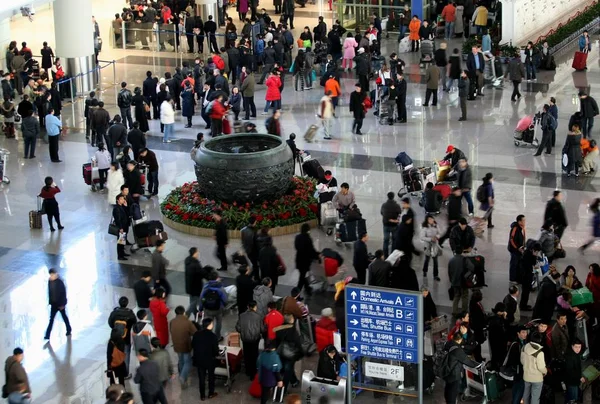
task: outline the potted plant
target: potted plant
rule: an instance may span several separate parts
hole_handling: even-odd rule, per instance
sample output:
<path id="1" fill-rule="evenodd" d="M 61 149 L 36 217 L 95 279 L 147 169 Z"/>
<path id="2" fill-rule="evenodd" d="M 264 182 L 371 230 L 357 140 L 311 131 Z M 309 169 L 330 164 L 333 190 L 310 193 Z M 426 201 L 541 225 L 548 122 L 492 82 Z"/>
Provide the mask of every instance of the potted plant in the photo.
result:
<path id="1" fill-rule="evenodd" d="M 466 62 L 468 54 L 471 52 L 473 46 L 480 45 L 481 43 L 480 39 L 476 36 L 471 36 L 464 41 L 462 47 L 462 59 Z"/>
<path id="2" fill-rule="evenodd" d="M 499 45 L 499 50 L 500 54 L 499 57 L 503 64 L 504 63 L 508 63 L 510 59 L 519 53 L 519 48 L 510 44 L 501 44 L 503 45 Z"/>

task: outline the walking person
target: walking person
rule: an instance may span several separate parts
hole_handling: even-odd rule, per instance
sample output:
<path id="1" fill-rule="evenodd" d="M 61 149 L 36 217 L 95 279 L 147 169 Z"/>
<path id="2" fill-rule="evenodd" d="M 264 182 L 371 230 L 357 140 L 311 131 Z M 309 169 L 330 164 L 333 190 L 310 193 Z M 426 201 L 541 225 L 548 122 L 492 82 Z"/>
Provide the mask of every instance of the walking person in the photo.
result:
<path id="1" fill-rule="evenodd" d="M 59 230 L 65 229 L 64 228 L 61 223 L 60 218 L 60 214 L 58 202 L 56 201 L 55 197 L 57 193 L 61 192 L 61 191 L 54 182 L 52 177 L 46 177 L 44 181 L 45 185 L 40 192 L 39 197 L 43 199 L 42 205 L 43 211 L 45 211 L 51 231 L 53 232 L 56 230 L 53 226 L 53 218 L 56 222 Z"/>
<path id="2" fill-rule="evenodd" d="M 519 90 L 520 85 L 524 77 L 526 77 L 525 69 L 523 65 L 519 54 L 515 54 L 515 55 L 510 61 L 504 77 L 510 79 L 513 85 L 513 91 L 511 95 L 511 101 L 515 102 L 517 98 L 519 99 L 521 98 L 521 94 Z"/>
<path id="3" fill-rule="evenodd" d="M 466 286 L 463 274 L 469 271 L 473 271 L 474 269 L 473 264 L 463 256 L 463 247 L 459 246 L 454 252 L 455 255 L 451 258 L 448 264 L 448 278 L 451 284 L 453 292 L 453 296 L 452 313 L 455 318 L 458 318 L 460 311 L 468 311 L 468 301 L 469 291 Z M 459 310 L 459 302 L 461 305 L 461 310 Z"/>
<path id="4" fill-rule="evenodd" d="M 59 158 L 58 151 L 59 153 L 59 137 L 62 132 L 62 124 L 59 118 L 54 115 L 54 111 L 51 106 L 47 111 L 48 112 L 44 119 L 45 123 L 45 127 L 48 138 L 49 148 L 49 153 L 51 162 L 56 163 L 63 162 Z"/>
<path id="5" fill-rule="evenodd" d="M 182 116 L 186 118 L 187 122 L 184 128 L 192 128 L 192 119 L 195 113 L 194 108 L 195 110 L 194 104 L 195 104 L 193 88 L 190 82 L 186 81 L 184 85 L 185 86 L 181 94 L 182 106 Z"/>
<path id="6" fill-rule="evenodd" d="M 223 288 L 222 282 L 217 273 L 213 271 L 208 274 L 208 281 L 202 291 L 200 298 L 200 305 L 199 309 L 204 312 L 204 316 L 214 319 L 214 328 L 213 330 L 219 342 L 223 340 L 221 333 L 224 309 L 228 302 L 228 297 Z"/>
<path id="7" fill-rule="evenodd" d="M 13 354 L 6 359 L 4 368 L 5 374 L 5 383 L 2 390 L 8 396 L 15 392 L 22 392 L 31 394 L 31 390 L 27 373 L 22 364 L 24 357 L 24 350 L 18 347 L 13 350 Z"/>
<path id="8" fill-rule="evenodd" d="M 256 219 L 253 215 L 249 220 L 248 225 L 245 226 L 240 232 L 243 250 L 250 261 L 252 267 L 252 271 L 254 279 L 258 282 L 261 280 L 258 259 L 259 261 L 259 247 L 257 241 Z M 245 310 L 245 307 L 240 309 Z"/>
<path id="9" fill-rule="evenodd" d="M 149 309 L 152 314 L 152 319 L 156 333 L 156 335 L 159 339 L 162 347 L 166 347 L 169 342 L 169 334 L 167 317 L 170 310 L 166 304 L 166 295 L 165 289 L 161 287 L 157 287 L 154 292 L 154 297 L 150 302 Z"/>
<path id="10" fill-rule="evenodd" d="M 458 186 L 462 192 L 462 197 L 467 201 L 468 212 L 469 216 L 473 216 L 474 210 L 474 206 L 472 197 L 471 193 L 472 187 L 472 172 L 470 167 L 468 164 L 466 159 L 460 159 L 458 165 Z"/>
<path id="11" fill-rule="evenodd" d="M 334 109 L 331 96 L 331 91 L 329 91 L 321 98 L 320 102 L 319 113 L 318 115 L 321 120 L 324 131 L 324 140 L 331 140 L 331 128 L 332 118 L 334 115 Z"/>
<path id="12" fill-rule="evenodd" d="M 190 319 L 183 306 L 177 306 L 175 309 L 176 316 L 170 323 L 171 340 L 173 344 L 173 349 L 178 356 L 178 367 L 179 379 L 183 388 L 185 388 L 189 386 L 188 376 L 192 365 L 192 339 L 197 330 L 194 324 Z"/>
<path id="13" fill-rule="evenodd" d="M 281 388 L 283 387 L 283 379 L 282 375 L 283 365 L 279 355 L 276 351 L 277 346 L 275 340 L 270 338 L 265 341 L 265 350 L 260 354 L 256 364 L 256 369 L 258 373 L 261 387 L 261 404 L 266 404 L 272 400 L 272 389 L 276 387 Z"/>
<path id="14" fill-rule="evenodd" d="M 407 83 L 402 73 L 398 73 L 396 77 L 396 81 L 395 85 L 397 89 L 397 95 L 396 102 L 398 110 L 398 116 L 397 121 L 400 123 L 406 123 L 407 120 L 406 105 Z"/>
<path id="15" fill-rule="evenodd" d="M 250 73 L 241 83 L 240 91 L 241 91 L 243 98 L 243 108 L 245 112 L 245 120 L 249 120 L 251 118 L 249 117 L 256 118 L 257 115 L 256 110 L 256 106 L 254 101 L 255 89 L 256 84 L 254 74 Z"/>
<path id="16" fill-rule="evenodd" d="M 297 387 L 299 382 L 295 373 L 295 363 L 303 357 L 302 344 L 300 335 L 295 326 L 295 317 L 291 314 L 284 314 L 284 324 L 278 327 L 274 328 L 275 338 L 279 350 L 281 350 L 281 357 L 283 373 L 283 382 L 285 390 L 287 390 L 288 386 Z M 279 348 L 281 346 L 286 346 L 288 349 Z"/>
<path id="17" fill-rule="evenodd" d="M 228 235 L 227 224 L 222 216 L 222 210 L 217 210 L 213 212 L 213 219 L 216 224 L 214 233 L 213 238 L 216 242 L 217 247 L 216 250 L 216 255 L 220 262 L 221 267 L 217 269 L 220 271 L 227 271 L 228 267 L 228 263 L 226 250 L 228 245 Z"/>
<path id="18" fill-rule="evenodd" d="M 398 203 L 394 200 L 395 196 L 394 192 L 387 192 L 387 201 L 383 203 L 380 209 L 380 214 L 382 215 L 383 227 L 383 251 L 386 258 L 389 254 L 390 250 L 390 240 L 393 246 L 395 243 L 395 233 L 398 226 L 400 216 L 402 212 L 402 209 Z"/>
<path id="19" fill-rule="evenodd" d="M 511 257 L 509 265 L 509 282 L 516 284 L 521 284 L 520 267 L 522 258 L 525 250 L 526 234 L 525 225 L 526 227 L 526 219 L 524 215 L 521 214 L 517 216 L 515 221 L 511 224 L 510 229 L 508 247 L 507 247 Z"/>
<path id="20" fill-rule="evenodd" d="M 105 188 L 104 186 L 106 182 L 109 169 L 111 165 L 111 157 L 109 152 L 105 147 L 103 141 L 98 144 L 98 149 L 95 154 L 95 159 L 98 170 L 99 178 L 99 192 L 105 192 Z"/>
<path id="21" fill-rule="evenodd" d="M 193 357 L 193 364 L 197 367 L 199 379 L 200 400 L 203 401 L 207 398 L 211 399 L 219 395 L 215 391 L 215 376 L 216 358 L 219 354 L 218 338 L 213 332 L 214 323 L 213 318 L 206 317 L 202 320 L 201 329 L 194 334 L 192 341 Z M 206 394 L 206 381 L 208 375 L 208 397 Z"/>
<path id="22" fill-rule="evenodd" d="M 457 401 L 461 386 L 463 369 L 463 365 L 473 368 L 478 368 L 482 365 L 468 358 L 463 348 L 463 335 L 459 332 L 455 332 L 445 347 L 448 357 L 448 368 L 450 371 L 444 379 L 445 383 L 444 392 L 444 397 L 447 404 L 455 404 Z"/>
<path id="23" fill-rule="evenodd" d="M 171 143 L 171 138 L 174 130 L 175 116 L 175 112 L 173 106 L 173 101 L 170 95 L 167 95 L 167 98 L 161 103 L 160 108 L 160 119 L 161 125 L 164 125 L 164 130 L 163 143 Z"/>
<path id="24" fill-rule="evenodd" d="M 557 123 L 553 116 L 549 112 L 549 105 L 545 104 L 543 107 L 543 112 L 541 117 L 540 124 L 542 131 L 542 139 L 534 156 L 540 156 L 543 149 L 546 148 L 545 154 L 551 154 L 552 150 L 552 145 L 551 140 L 552 136 L 552 132 L 556 130 L 557 126 Z"/>
<path id="25" fill-rule="evenodd" d="M 171 293 L 171 287 L 169 283 L 166 278 L 167 267 L 169 266 L 169 260 L 163 256 L 163 252 L 165 248 L 166 244 L 166 240 L 157 240 L 155 249 L 152 254 L 151 258 L 152 266 L 152 278 L 154 279 L 155 283 L 154 287 L 158 289 L 159 288 L 163 288 L 168 297 Z"/>
<path id="26" fill-rule="evenodd" d="M 362 92 L 362 88 L 360 83 L 355 83 L 355 91 L 351 92 L 349 105 L 350 111 L 353 115 L 354 121 L 353 119 L 352 133 L 359 135 L 362 135 L 361 129 L 366 112 L 364 102 L 367 96 L 366 93 Z"/>
<path id="27" fill-rule="evenodd" d="M 581 142 L 582 136 L 577 123 L 572 125 L 572 129 L 567 135 L 563 149 L 568 157 L 568 163 L 566 168 L 567 176 L 570 177 L 572 172 L 577 178 L 579 175 L 579 167 L 582 163 L 583 159 L 582 155 Z M 553 134 L 556 132 L 553 130 Z"/>
<path id="28" fill-rule="evenodd" d="M 493 184 L 494 182 L 494 178 L 492 173 L 486 173 L 485 177 L 482 180 L 482 185 L 484 188 L 483 198 L 480 202 L 480 210 L 485 211 L 484 216 L 487 216 L 487 226 L 489 230 L 495 227 L 492 223 L 492 212 L 494 205 L 495 201 L 495 197 Z"/>
<path id="29" fill-rule="evenodd" d="M 456 80 L 457 84 L 460 79 L 463 72 L 461 65 L 462 64 L 460 52 L 458 48 L 454 48 L 452 54 L 448 60 L 447 72 L 448 80 L 445 91 L 450 93 L 453 89 L 453 85 Z M 468 95 L 468 90 L 464 93 Z"/>
<path id="30" fill-rule="evenodd" d="M 458 121 L 467 121 L 467 99 L 469 98 L 470 80 L 466 70 L 462 70 L 460 76 L 458 80 L 458 93 L 460 105 L 461 112 L 461 116 Z"/>
<path id="31" fill-rule="evenodd" d="M 550 97 L 549 107 L 549 112 L 553 117 L 556 121 L 558 127 L 558 108 L 556 104 L 556 100 L 555 97 Z M 556 130 L 555 128 L 552 132 L 551 143 L 552 147 L 555 147 L 556 141 Z"/>
<path id="32" fill-rule="evenodd" d="M 257 371 L 256 363 L 259 355 L 259 344 L 263 334 L 265 333 L 265 326 L 264 319 L 257 312 L 257 302 L 252 300 L 248 304 L 248 310 L 240 314 L 239 319 L 236 325 L 236 329 L 240 334 L 243 345 L 246 374 L 252 381 Z"/>
<path id="33" fill-rule="evenodd" d="M 138 161 L 148 167 L 148 192 L 151 197 L 158 195 L 159 185 L 159 167 L 157 158 L 155 153 L 147 148 L 144 148 L 139 151 Z"/>
<path id="34" fill-rule="evenodd" d="M 124 123 L 122 123 L 122 117 L 119 115 L 115 115 L 113 119 L 113 123 L 104 137 L 109 151 L 111 155 L 112 160 L 115 160 L 119 154 L 124 150 L 122 149 L 126 146 L 127 140 L 127 129 Z M 98 143 L 102 141 L 101 139 L 97 140 Z"/>
<path id="35" fill-rule="evenodd" d="M 163 404 L 167 404 L 167 401 L 162 383 L 160 381 L 160 369 L 158 364 L 149 358 L 149 351 L 145 349 L 139 349 L 137 353 L 137 358 L 140 363 L 133 381 L 140 386 L 140 393 L 143 404 L 156 404 L 157 401 Z"/>
<path id="36" fill-rule="evenodd" d="M 565 230 L 568 225 L 568 222 L 564 206 L 562 202 L 563 198 L 563 193 L 559 190 L 555 190 L 553 193 L 553 197 L 547 202 L 544 214 L 544 222 L 550 221 L 554 227 L 554 232 L 558 239 L 561 239 Z"/>
<path id="37" fill-rule="evenodd" d="M 424 222 L 422 223 L 421 238 L 424 244 L 425 257 L 423 267 L 423 277 L 426 278 L 430 259 L 433 261 L 433 276 L 436 281 L 440 281 L 438 267 L 438 257 L 441 253 L 441 249 L 438 242 L 440 235 L 440 231 L 434 217 L 428 214 L 425 218 Z"/>
<path id="38" fill-rule="evenodd" d="M 198 308 L 200 297 L 203 287 L 203 280 L 207 278 L 207 273 L 205 268 L 204 268 L 199 260 L 200 254 L 197 247 L 190 248 L 188 258 L 187 256 L 184 262 L 185 268 L 185 286 L 186 292 L 189 296 L 189 305 L 185 313 L 188 318 L 191 315 L 196 316 L 198 312 Z"/>
<path id="39" fill-rule="evenodd" d="M 594 123 L 594 117 L 600 114 L 600 112 L 596 100 L 583 91 L 579 91 L 581 119 L 582 125 L 581 129 L 583 133 L 583 138 L 591 138 L 591 131 L 593 127 Z"/>
<path id="40" fill-rule="evenodd" d="M 122 331 L 118 329 L 112 329 L 109 341 L 107 347 L 107 374 L 111 384 L 118 384 L 125 386 L 125 379 L 128 375 L 127 364 L 127 357 L 125 344 Z"/>
<path id="41" fill-rule="evenodd" d="M 436 50 L 434 54 L 435 65 L 438 67 L 439 71 L 440 80 L 442 81 L 443 91 L 448 91 L 447 85 L 448 65 L 447 46 L 447 42 L 442 42 L 439 49 Z"/>
<path id="42" fill-rule="evenodd" d="M 468 54 L 466 64 L 470 82 L 469 99 L 475 99 L 476 96 L 483 96 L 484 75 L 483 74 L 485 65 L 485 61 L 478 45 L 474 45 L 472 48 L 472 52 Z"/>
<path id="43" fill-rule="evenodd" d="M 66 327 L 66 336 L 70 336 L 72 331 L 69 319 L 66 313 L 67 297 L 66 288 L 64 282 L 60 278 L 55 268 L 49 269 L 48 292 L 48 299 L 50 307 L 50 317 L 48 327 L 47 327 L 44 339 L 49 340 L 56 314 L 60 312 Z"/>
<path id="44" fill-rule="evenodd" d="M 125 248 L 130 222 L 130 209 L 127 205 L 126 199 L 123 194 L 119 194 L 116 199 L 116 203 L 112 212 L 112 223 L 119 228 L 119 233 L 117 236 L 117 256 L 119 261 L 126 261 L 129 254 L 125 254 Z"/>
<path id="45" fill-rule="evenodd" d="M 440 69 L 435 63 L 430 63 L 428 69 L 426 70 L 426 74 L 425 78 L 426 82 L 426 90 L 425 101 L 422 107 L 428 107 L 431 96 L 433 95 L 433 99 L 432 106 L 437 106 L 437 95 L 441 73 L 440 75 Z"/>
<path id="46" fill-rule="evenodd" d="M 586 249 L 591 245 L 595 243 L 600 237 L 600 198 L 596 198 L 589 206 L 589 210 L 593 213 L 592 223 L 592 237 L 586 242 L 577 249 L 582 255 Z"/>
<path id="47" fill-rule="evenodd" d="M 306 276 L 310 270 L 312 262 L 319 259 L 319 253 L 315 250 L 312 239 L 310 235 L 310 226 L 306 223 L 302 224 L 300 234 L 296 235 L 294 242 L 294 246 L 296 251 L 296 255 L 295 259 L 296 267 L 300 273 L 299 279 L 296 287 L 301 290 L 306 287 L 305 292 L 308 296 L 312 294 L 312 290 L 306 280 Z"/>
<path id="48" fill-rule="evenodd" d="M 129 299 L 125 296 L 119 297 L 119 307 L 114 308 L 109 317 L 108 322 L 109 326 L 123 342 L 123 348 L 119 348 L 125 355 L 124 365 L 125 367 L 125 373 L 123 377 L 129 376 L 130 365 L 131 345 L 132 336 L 131 335 L 132 328 L 137 322 L 137 318 L 133 311 L 127 307 L 129 303 Z M 111 334 L 111 340 L 113 339 Z"/>
<path id="49" fill-rule="evenodd" d="M 141 150 L 147 147 L 147 142 L 145 133 L 140 129 L 140 123 L 136 121 L 133 125 L 133 129 L 130 130 L 127 135 L 127 141 L 129 144 L 133 153 L 134 159 L 137 161 L 139 157 L 140 151 Z"/>
<path id="50" fill-rule="evenodd" d="M 442 10 L 441 16 L 445 22 L 445 39 L 448 40 L 452 39 L 454 35 L 454 29 L 456 18 L 457 18 L 456 13 L 456 5 L 454 1 L 450 1 Z"/>
<path id="51" fill-rule="evenodd" d="M 118 94 L 117 99 L 117 103 L 120 110 L 120 114 L 123 119 L 126 129 L 128 124 L 130 129 L 133 125 L 133 121 L 131 112 L 131 108 L 133 97 L 131 91 L 127 87 L 127 83 L 122 81 L 121 85 L 121 89 Z"/>
<path id="52" fill-rule="evenodd" d="M 31 111 L 30 114 L 23 117 L 21 124 L 21 128 L 24 145 L 24 159 L 32 159 L 36 157 L 35 154 L 37 139 L 40 135 L 40 129 L 39 120 L 34 117 Z"/>

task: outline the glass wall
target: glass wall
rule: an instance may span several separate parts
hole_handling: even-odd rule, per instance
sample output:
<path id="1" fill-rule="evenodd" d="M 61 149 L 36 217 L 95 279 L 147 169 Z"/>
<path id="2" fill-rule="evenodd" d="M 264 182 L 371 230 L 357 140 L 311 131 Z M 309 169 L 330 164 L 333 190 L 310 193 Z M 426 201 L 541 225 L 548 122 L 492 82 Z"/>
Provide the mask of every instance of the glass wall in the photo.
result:
<path id="1" fill-rule="evenodd" d="M 399 32 L 402 25 L 407 26 L 413 14 L 418 15 L 420 19 L 429 18 L 433 0 L 410 0 L 406 1 L 402 0 L 338 0 L 336 4 L 335 15 L 335 19 L 339 19 L 342 26 L 348 30 L 352 30 L 358 27 L 362 30 L 366 29 L 371 21 L 370 16 L 374 13 L 383 20 L 381 22 L 387 22 L 387 30 L 390 32 Z"/>

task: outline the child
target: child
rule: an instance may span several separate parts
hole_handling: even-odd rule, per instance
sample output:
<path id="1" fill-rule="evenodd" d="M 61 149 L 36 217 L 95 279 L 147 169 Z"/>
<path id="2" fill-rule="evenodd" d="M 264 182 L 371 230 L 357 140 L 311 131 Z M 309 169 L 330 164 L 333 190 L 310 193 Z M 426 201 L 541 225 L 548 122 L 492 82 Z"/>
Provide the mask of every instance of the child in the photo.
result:
<path id="1" fill-rule="evenodd" d="M 422 225 L 421 239 L 424 243 L 425 247 L 425 257 L 423 269 L 423 276 L 426 278 L 430 257 L 433 261 L 434 280 L 440 281 L 438 270 L 438 256 L 440 251 L 440 247 L 438 241 L 440 236 L 440 232 L 437 226 L 437 223 L 432 215 L 427 215 Z"/>
<path id="2" fill-rule="evenodd" d="M 151 339 L 157 336 L 152 325 L 148 319 L 147 310 L 142 309 L 137 312 L 138 321 L 132 328 L 132 341 L 136 352 L 142 349 L 144 349 L 151 353 Z"/>

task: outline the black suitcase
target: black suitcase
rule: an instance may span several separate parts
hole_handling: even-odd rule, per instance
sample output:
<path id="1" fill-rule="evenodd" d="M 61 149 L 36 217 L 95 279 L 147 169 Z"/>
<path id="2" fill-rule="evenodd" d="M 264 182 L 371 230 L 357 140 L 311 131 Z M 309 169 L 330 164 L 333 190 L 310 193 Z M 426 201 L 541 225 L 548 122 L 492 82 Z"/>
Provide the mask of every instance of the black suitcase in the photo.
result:
<path id="1" fill-rule="evenodd" d="M 318 160 L 312 159 L 303 163 L 302 166 L 304 172 L 306 176 L 316 179 L 319 181 L 325 182 L 325 174 L 324 170 Z"/>
<path id="2" fill-rule="evenodd" d="M 423 366 L 423 389 L 426 390 L 431 389 L 435 380 L 434 365 L 433 358 L 429 356 L 424 355 L 422 364 Z"/>
<path id="3" fill-rule="evenodd" d="M 346 222 L 341 223 L 339 228 L 340 236 L 340 240 L 343 242 L 354 242 L 358 240 L 360 234 L 367 232 L 366 219 L 361 219 L 356 221 Z"/>
<path id="4" fill-rule="evenodd" d="M 421 183 L 421 175 L 418 168 L 414 168 L 404 172 L 404 181 L 407 192 L 415 192 L 420 191 L 424 188 Z"/>
<path id="5" fill-rule="evenodd" d="M 164 225 L 159 221 L 154 220 L 152 221 L 148 221 L 135 225 L 134 229 L 134 233 L 136 238 L 145 238 L 152 235 L 156 234 L 158 229 L 159 233 L 164 231 Z"/>

